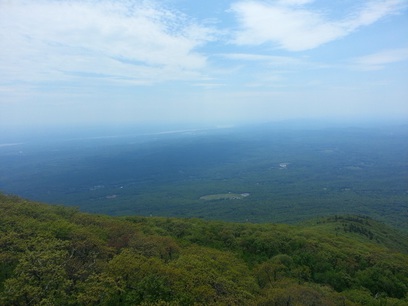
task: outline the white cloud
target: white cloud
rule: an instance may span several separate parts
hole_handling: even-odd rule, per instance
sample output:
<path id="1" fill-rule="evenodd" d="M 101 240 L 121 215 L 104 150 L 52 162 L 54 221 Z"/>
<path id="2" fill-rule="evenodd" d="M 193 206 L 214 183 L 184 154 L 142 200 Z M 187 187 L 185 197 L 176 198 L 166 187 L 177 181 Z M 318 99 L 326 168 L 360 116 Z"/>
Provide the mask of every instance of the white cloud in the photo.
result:
<path id="1" fill-rule="evenodd" d="M 293 5 L 297 6 L 299 5 L 303 5 L 314 2 L 314 0 L 281 0 L 277 2 L 281 5 L 286 5 L 288 6 Z"/>
<path id="2" fill-rule="evenodd" d="M 223 56 L 229 59 L 235 60 L 246 61 L 260 61 L 275 65 L 301 65 L 306 63 L 306 62 L 300 59 L 292 57 L 284 56 L 263 55 L 261 54 L 239 53 L 231 53 L 229 54 L 224 54 Z"/>
<path id="3" fill-rule="evenodd" d="M 407 7 L 407 3 L 402 0 L 396 0 L 368 1 L 362 6 L 358 8 L 356 13 L 351 14 L 340 20 L 330 20 L 325 14 L 320 11 L 315 11 L 308 9 L 305 5 L 312 1 L 303 0 L 288 0 L 273 3 L 257 1 L 241 1 L 232 5 L 232 10 L 237 16 L 241 29 L 235 35 L 234 43 L 241 45 L 258 45 L 266 43 L 272 43 L 283 49 L 291 51 L 301 51 L 315 48 L 321 45 L 348 35 L 360 27 L 369 25 L 388 15 L 395 13 Z"/>
<path id="4" fill-rule="evenodd" d="M 223 56 L 231 60 L 253 62 L 258 63 L 269 71 L 270 67 L 280 68 L 284 68 L 286 70 L 298 70 L 306 68 L 320 68 L 321 64 L 311 62 L 306 58 L 299 57 L 299 58 L 287 56 L 279 56 L 258 54 L 244 53 L 231 53 L 229 54 L 224 54 Z M 259 71 L 264 70 L 260 69 Z"/>
<path id="5" fill-rule="evenodd" d="M 400 48 L 396 49 L 392 49 L 386 50 L 368 55 L 357 58 L 352 61 L 354 67 L 365 70 L 378 70 L 383 68 L 387 65 L 404 61 L 408 61 L 408 48 Z"/>
<path id="6" fill-rule="evenodd" d="M 353 30 L 362 26 L 367 26 L 379 20 L 388 15 L 393 14 L 405 9 L 407 6 L 407 2 L 403 0 L 377 0 L 375 1 L 367 1 L 355 14 L 351 14 L 345 21 L 345 26 L 352 30 Z"/>
<path id="7" fill-rule="evenodd" d="M 17 1 L 0 2 L 0 71 L 0 76 L 3 80 L 20 81 L 70 80 L 85 76 L 102 77 L 118 82 L 122 80 L 137 83 L 153 82 L 169 79 L 183 79 L 200 76 L 200 72 L 206 65 L 206 57 L 196 51 L 197 47 L 211 39 L 211 30 L 191 22 L 184 16 L 178 13 L 163 9 L 146 1 L 139 2 L 106 0 L 98 1 L 47 1 L 43 0 L 29 1 Z"/>
<path id="8" fill-rule="evenodd" d="M 195 83 L 197 84 L 193 84 L 193 86 L 202 87 L 200 88 L 208 89 L 212 89 L 219 88 L 225 86 L 225 84 L 219 83 Z"/>

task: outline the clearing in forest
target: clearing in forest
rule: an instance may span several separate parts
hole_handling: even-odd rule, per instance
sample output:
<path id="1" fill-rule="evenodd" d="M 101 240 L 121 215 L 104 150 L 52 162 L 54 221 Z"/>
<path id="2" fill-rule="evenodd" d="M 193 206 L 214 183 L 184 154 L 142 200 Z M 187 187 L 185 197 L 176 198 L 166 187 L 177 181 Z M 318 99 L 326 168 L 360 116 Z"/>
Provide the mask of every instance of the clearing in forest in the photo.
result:
<path id="1" fill-rule="evenodd" d="M 225 194 L 218 194 L 206 195 L 199 198 L 202 200 L 210 201 L 213 200 L 231 200 L 242 199 L 249 196 L 251 194 L 247 193 L 243 193 L 239 194 L 233 193 L 227 193 Z"/>

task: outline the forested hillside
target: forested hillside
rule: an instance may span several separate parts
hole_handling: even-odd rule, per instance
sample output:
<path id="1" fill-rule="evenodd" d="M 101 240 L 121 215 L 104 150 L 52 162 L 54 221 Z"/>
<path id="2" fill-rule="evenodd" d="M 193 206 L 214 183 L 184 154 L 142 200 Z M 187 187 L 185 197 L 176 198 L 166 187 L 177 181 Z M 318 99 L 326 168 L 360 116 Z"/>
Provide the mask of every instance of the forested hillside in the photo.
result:
<path id="1" fill-rule="evenodd" d="M 75 208 L 40 204 L 0 194 L 0 305 L 408 305 L 408 252 L 406 236 L 366 217 L 358 216 L 334 216 L 315 220 L 296 226 L 270 224 L 232 223 L 185 219 L 146 217 L 112 217 L 82 213 Z"/>

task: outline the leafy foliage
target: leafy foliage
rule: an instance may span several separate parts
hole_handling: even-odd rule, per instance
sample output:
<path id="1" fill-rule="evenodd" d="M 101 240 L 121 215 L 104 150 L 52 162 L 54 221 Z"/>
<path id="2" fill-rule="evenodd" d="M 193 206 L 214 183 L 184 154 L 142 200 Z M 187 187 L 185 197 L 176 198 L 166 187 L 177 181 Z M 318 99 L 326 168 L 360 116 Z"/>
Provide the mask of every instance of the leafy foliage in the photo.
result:
<path id="1" fill-rule="evenodd" d="M 0 304 L 9 305 L 387 305 L 408 305 L 408 257 L 403 241 L 407 238 L 370 219 L 356 216 L 338 216 L 315 220 L 298 226 L 269 224 L 232 223 L 186 219 L 143 217 L 112 217 L 82 213 L 74 208 L 41 204 L 0 194 Z M 384 240 L 387 235 L 394 240 L 389 247 Z"/>

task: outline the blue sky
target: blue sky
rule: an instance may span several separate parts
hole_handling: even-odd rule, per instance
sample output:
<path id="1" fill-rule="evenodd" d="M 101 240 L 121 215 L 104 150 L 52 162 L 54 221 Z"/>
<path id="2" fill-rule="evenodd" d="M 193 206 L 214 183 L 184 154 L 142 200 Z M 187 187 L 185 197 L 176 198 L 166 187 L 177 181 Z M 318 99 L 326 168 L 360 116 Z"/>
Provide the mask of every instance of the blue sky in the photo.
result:
<path id="1" fill-rule="evenodd" d="M 67 125 L 136 123 L 185 123 L 230 124 L 298 119 L 353 120 L 408 120 L 408 0 L 294 0 L 242 1 L 209 0 L 205 1 L 177 0 L 147 1 L 117 0 L 0 0 L 0 127 L 20 125 L 27 127 L 62 124 Z"/>

